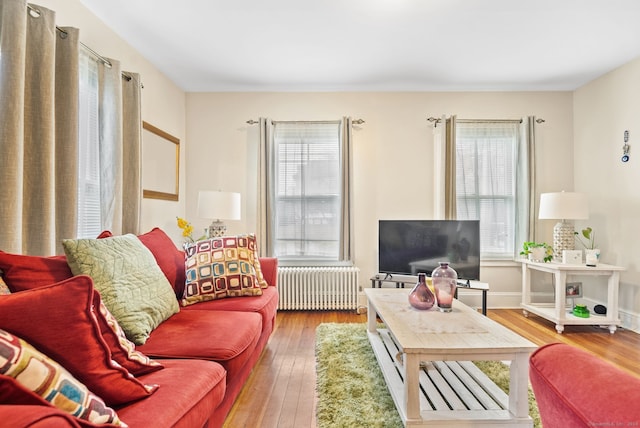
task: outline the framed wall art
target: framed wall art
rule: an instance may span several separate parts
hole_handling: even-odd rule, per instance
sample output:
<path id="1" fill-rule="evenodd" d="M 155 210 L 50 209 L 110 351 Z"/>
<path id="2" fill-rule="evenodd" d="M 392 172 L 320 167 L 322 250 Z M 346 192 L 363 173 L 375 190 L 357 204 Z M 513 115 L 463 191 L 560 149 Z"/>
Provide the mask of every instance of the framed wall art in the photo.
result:
<path id="1" fill-rule="evenodd" d="M 143 121 L 142 150 L 142 176 L 143 198 L 159 199 L 173 201 L 179 201 L 179 173 L 180 151 L 180 140 L 164 131 L 152 125 L 147 122 Z"/>

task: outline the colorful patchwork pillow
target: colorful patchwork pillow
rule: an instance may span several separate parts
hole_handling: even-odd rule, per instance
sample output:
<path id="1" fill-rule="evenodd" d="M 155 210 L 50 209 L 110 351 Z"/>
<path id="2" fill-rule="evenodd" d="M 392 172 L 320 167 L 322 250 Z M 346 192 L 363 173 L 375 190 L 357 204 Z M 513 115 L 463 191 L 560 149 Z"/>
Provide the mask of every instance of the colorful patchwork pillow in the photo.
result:
<path id="1" fill-rule="evenodd" d="M 269 285 L 265 279 L 262 270 L 259 258 L 257 241 L 255 235 L 256 234 L 248 234 L 247 238 L 250 247 L 253 251 L 251 256 L 253 261 L 254 267 L 256 270 L 256 275 L 259 284 L 261 288 L 267 288 Z"/>
<path id="2" fill-rule="evenodd" d="M 185 247 L 185 258 L 186 284 L 181 304 L 186 305 L 228 297 L 251 296 L 262 295 L 262 290 L 256 275 L 255 260 L 255 237 L 248 235 L 240 235 L 212 238 L 189 244 Z"/>
<path id="3" fill-rule="evenodd" d="M 11 293 L 10 289 L 9 288 L 4 281 L 1 275 L 2 273 L 1 271 L 0 273 L 0 295 L 6 295 Z"/>
<path id="4" fill-rule="evenodd" d="M 84 276 L 78 276 L 55 284 L 0 297 L 0 327 L 23 339 L 61 365 L 95 394 L 101 397 L 107 405 L 114 406 L 145 398 L 154 392 L 158 385 L 144 385 L 120 365 L 112 359 L 110 350 L 101 334 L 94 310 L 94 293 L 91 278 Z"/>
<path id="5" fill-rule="evenodd" d="M 134 235 L 129 234 L 102 239 L 89 239 L 63 240 L 63 245 L 71 271 L 76 275 L 86 274 L 92 278 L 95 288 L 99 291 L 105 305 L 117 320 L 129 339 L 137 345 L 144 344 L 150 333 L 162 322 L 179 311 L 179 306 L 172 288 L 150 250 Z"/>
<path id="6" fill-rule="evenodd" d="M 17 402 L 11 404 L 25 404 L 19 398 L 26 389 L 39 397 L 41 403 L 55 407 L 76 417 L 97 424 L 112 424 L 122 426 L 127 426 L 120 421 L 115 411 L 106 405 L 103 400 L 88 390 L 88 388 L 57 363 L 37 350 L 25 341 L 5 331 L 0 328 L 0 376 L 0 389 L 4 391 L 1 395 L 15 398 Z"/>

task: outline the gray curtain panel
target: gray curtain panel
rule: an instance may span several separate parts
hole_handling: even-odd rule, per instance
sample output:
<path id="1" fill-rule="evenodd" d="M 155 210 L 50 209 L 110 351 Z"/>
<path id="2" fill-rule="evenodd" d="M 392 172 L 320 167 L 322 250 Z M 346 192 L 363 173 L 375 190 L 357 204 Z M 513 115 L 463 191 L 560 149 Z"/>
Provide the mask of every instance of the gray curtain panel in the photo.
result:
<path id="1" fill-rule="evenodd" d="M 77 28 L 55 28 L 55 12 L 39 6 L 27 5 L 26 0 L 1 0 L 0 5 L 0 49 L 3 53 L 0 66 L 0 179 L 4 190 L 0 193 L 0 249 L 10 252 L 38 255 L 61 254 L 61 239 L 76 237 L 77 225 L 79 127 L 78 123 L 79 59 L 80 45 Z M 126 81 L 124 95 L 120 66 L 117 61 L 112 61 L 112 68 L 102 66 L 100 110 L 100 145 L 104 161 L 100 169 L 103 189 L 102 214 L 103 227 L 116 233 L 127 232 L 137 233 L 139 226 L 141 186 L 140 179 L 141 124 L 140 105 L 140 78 L 136 75 Z"/>
<path id="2" fill-rule="evenodd" d="M 141 90 L 142 86 L 140 75 L 136 73 L 126 72 L 122 78 L 123 108 L 123 182 L 128 184 L 123 187 L 122 200 L 122 233 L 128 233 L 139 234 L 142 191 L 142 177 L 141 173 L 142 165 L 142 145 Z"/>

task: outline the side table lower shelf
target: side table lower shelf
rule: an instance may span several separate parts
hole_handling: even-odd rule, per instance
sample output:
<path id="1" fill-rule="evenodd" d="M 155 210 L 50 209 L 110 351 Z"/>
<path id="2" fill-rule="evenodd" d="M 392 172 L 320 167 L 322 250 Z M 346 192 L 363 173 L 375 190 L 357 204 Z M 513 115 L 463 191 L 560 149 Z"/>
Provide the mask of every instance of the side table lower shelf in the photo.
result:
<path id="1" fill-rule="evenodd" d="M 577 264 L 567 264 L 552 262 L 548 263 L 534 262 L 521 258 L 522 268 L 522 306 L 525 316 L 530 312 L 542 317 L 555 323 L 556 331 L 561 334 L 564 330 L 564 325 L 585 325 L 608 326 L 610 333 L 614 333 L 621 322 L 618 315 L 618 309 L 619 277 L 623 267 L 599 263 L 595 266 L 588 266 Z M 567 312 L 566 308 L 567 288 L 567 280 L 569 276 L 599 277 L 607 280 L 607 300 L 606 304 L 607 310 L 606 316 L 592 313 L 588 318 L 577 317 Z M 553 275 L 554 303 L 548 304 L 532 302 L 531 283 L 531 275 L 532 271 L 542 272 Z"/>
<path id="2" fill-rule="evenodd" d="M 608 326 L 610 332 L 613 334 L 621 323 L 620 319 L 612 319 L 606 316 L 591 313 L 589 318 L 583 318 L 575 316 L 567 310 L 559 317 L 556 313 L 555 305 L 550 303 L 547 304 L 540 303 L 536 304 L 521 304 L 525 318 L 530 313 L 537 315 L 550 321 L 556 323 L 556 329 L 560 334 L 564 329 L 563 325 L 589 325 Z"/>

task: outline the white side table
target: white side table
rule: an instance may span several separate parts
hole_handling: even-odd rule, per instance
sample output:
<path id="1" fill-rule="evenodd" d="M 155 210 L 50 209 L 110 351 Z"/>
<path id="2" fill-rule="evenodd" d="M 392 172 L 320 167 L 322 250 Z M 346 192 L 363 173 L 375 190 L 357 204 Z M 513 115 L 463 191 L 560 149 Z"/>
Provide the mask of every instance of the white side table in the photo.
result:
<path id="1" fill-rule="evenodd" d="M 548 263 L 532 262 L 525 259 L 519 260 L 522 264 L 522 306 L 524 315 L 528 317 L 528 313 L 532 313 L 556 323 L 556 329 L 558 333 L 562 333 L 565 325 L 609 325 L 609 331 L 613 334 L 621 323 L 618 316 L 619 272 L 626 270 L 622 267 L 600 263 L 595 267 L 590 267 L 580 264 L 565 264 L 552 262 Z M 607 277 L 607 313 L 602 315 L 591 313 L 589 318 L 577 317 L 566 312 L 566 284 L 568 275 L 589 276 L 600 276 Z M 554 276 L 555 294 L 555 300 L 554 304 L 544 303 L 533 303 L 531 297 L 531 270 L 550 273 Z"/>

